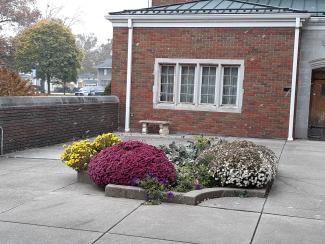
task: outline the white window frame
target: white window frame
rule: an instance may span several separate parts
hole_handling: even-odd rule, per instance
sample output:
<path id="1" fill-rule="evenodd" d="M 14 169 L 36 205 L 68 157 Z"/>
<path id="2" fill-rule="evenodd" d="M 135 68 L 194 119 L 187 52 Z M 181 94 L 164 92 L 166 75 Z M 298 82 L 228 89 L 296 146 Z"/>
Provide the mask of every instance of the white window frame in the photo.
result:
<path id="1" fill-rule="evenodd" d="M 174 85 L 173 94 L 173 101 L 162 101 L 160 100 L 161 88 L 161 66 L 165 65 L 168 66 L 176 65 L 172 63 L 164 64 L 166 63 L 160 63 L 158 67 L 158 77 L 159 81 L 158 82 L 159 84 L 157 98 L 158 99 L 157 102 L 161 104 L 174 104 L 176 100 L 176 94 L 175 90 L 177 71 L 175 66 L 174 70 Z"/>
<path id="2" fill-rule="evenodd" d="M 242 104 L 244 91 L 243 87 L 244 73 L 244 60 L 222 59 L 179 59 L 157 58 L 155 60 L 154 74 L 153 99 L 153 108 L 156 109 L 190 110 L 197 111 L 225 112 L 230 113 L 242 113 Z M 238 77 L 237 98 L 236 105 L 222 105 L 223 77 L 223 66 L 238 66 Z M 181 65 L 195 65 L 194 98 L 193 104 L 184 103 L 180 103 L 180 86 L 181 80 L 180 73 Z M 201 101 L 202 68 L 204 66 L 216 66 L 216 81 L 215 104 L 202 104 Z M 165 64 L 166 65 L 175 65 L 174 88 L 174 97 L 172 103 L 160 102 L 160 82 L 161 76 L 160 67 Z"/>

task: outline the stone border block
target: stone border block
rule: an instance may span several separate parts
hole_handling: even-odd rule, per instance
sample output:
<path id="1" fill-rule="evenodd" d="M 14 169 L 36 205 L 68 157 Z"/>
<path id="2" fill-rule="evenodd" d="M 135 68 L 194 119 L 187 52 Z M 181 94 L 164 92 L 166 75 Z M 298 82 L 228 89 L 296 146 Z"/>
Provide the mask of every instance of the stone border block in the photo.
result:
<path id="1" fill-rule="evenodd" d="M 165 202 L 178 204 L 193 205 L 197 205 L 202 202 L 206 200 L 217 198 L 228 197 L 252 197 L 265 198 L 269 192 L 270 186 L 263 189 L 250 189 L 228 188 L 223 187 L 211 188 L 207 188 L 200 190 L 191 191 L 186 193 L 173 192 L 173 199 L 167 199 L 166 195 L 163 201 Z M 134 199 L 141 200 L 146 200 L 146 191 L 139 187 L 130 186 L 116 185 L 109 184 L 105 188 L 105 195 L 109 197 L 124 198 Z"/>
<path id="2" fill-rule="evenodd" d="M 223 187 L 207 188 L 199 190 L 196 190 L 185 193 L 173 192 L 173 198 L 169 199 L 165 196 L 163 202 L 179 204 L 192 205 L 197 205 L 204 201 L 211 199 L 217 198 L 230 197 L 252 197 L 265 198 L 269 192 L 273 182 L 271 182 L 266 188 L 260 189 L 249 189 L 231 188 Z M 123 198 L 141 200 L 146 200 L 147 198 L 145 190 L 139 187 L 109 184 L 105 188 L 105 195 L 108 197 Z M 77 182 L 95 185 L 90 179 L 86 171 L 82 171 L 77 173 Z"/>
<path id="3" fill-rule="evenodd" d="M 116 185 L 110 184 L 105 187 L 105 195 L 109 197 L 124 198 L 142 200 L 146 200 L 146 192 L 141 188 L 140 187 L 128 186 Z"/>

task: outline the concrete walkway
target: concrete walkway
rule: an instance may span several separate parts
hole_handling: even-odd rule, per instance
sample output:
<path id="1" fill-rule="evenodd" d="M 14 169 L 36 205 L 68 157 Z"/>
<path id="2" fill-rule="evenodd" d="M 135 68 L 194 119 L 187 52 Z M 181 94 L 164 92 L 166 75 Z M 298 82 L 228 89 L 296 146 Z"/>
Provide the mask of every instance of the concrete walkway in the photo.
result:
<path id="1" fill-rule="evenodd" d="M 76 183 L 76 173 L 57 159 L 63 147 L 57 146 L 28 150 L 7 155 L 0 158 L 0 243 L 42 244 L 47 243 L 71 244 L 96 243 L 164 244 L 179 243 L 252 243 L 256 244 L 273 243 L 293 244 L 300 243 L 325 243 L 325 142 L 302 141 L 288 142 L 277 140 L 262 140 L 254 139 L 253 141 L 268 146 L 275 151 L 280 158 L 279 174 L 268 199 L 246 198 L 226 198 L 210 200 L 196 207 L 170 204 L 164 204 L 157 206 L 144 206 L 142 201 L 110 198 L 104 196 L 103 191 L 92 186 Z M 157 137 L 139 138 L 155 145 L 171 141 Z M 185 142 L 189 138 L 174 137 L 179 142 Z M 123 136 L 128 139 L 137 137 Z"/>

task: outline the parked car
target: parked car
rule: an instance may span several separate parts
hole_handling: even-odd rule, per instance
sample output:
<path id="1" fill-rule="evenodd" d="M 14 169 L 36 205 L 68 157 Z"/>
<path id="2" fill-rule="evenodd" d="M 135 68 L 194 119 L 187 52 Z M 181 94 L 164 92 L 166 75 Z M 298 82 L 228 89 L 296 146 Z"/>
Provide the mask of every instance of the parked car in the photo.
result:
<path id="1" fill-rule="evenodd" d="M 95 87 L 86 87 L 80 88 L 80 90 L 76 92 L 75 93 L 76 96 L 99 96 L 104 94 L 104 89 L 105 91 L 104 87 L 101 87 L 97 86 Z"/>

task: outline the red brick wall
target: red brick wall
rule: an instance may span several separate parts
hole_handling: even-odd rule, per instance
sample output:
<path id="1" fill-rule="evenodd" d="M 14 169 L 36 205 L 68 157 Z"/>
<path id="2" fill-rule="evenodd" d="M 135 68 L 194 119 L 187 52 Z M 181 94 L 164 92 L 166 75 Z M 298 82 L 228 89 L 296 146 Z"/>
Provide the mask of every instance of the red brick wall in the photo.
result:
<path id="1" fill-rule="evenodd" d="M 196 0 L 152 0 L 152 6 L 157 6 L 164 5 L 175 4 L 179 3 L 192 2 Z"/>
<path id="2" fill-rule="evenodd" d="M 136 131 L 140 130 L 139 120 L 148 119 L 171 120 L 171 132 L 216 134 L 223 135 L 273 138 L 287 138 L 290 96 L 283 91 L 284 87 L 290 86 L 291 80 L 292 59 L 294 39 L 294 30 L 289 28 L 148 28 L 134 28 L 133 60 L 131 114 L 131 128 Z M 184 58 L 207 59 L 245 59 L 245 66 L 244 93 L 242 113 L 238 114 L 234 113 L 163 110 L 153 109 L 153 100 L 154 68 L 155 58 Z M 126 73 L 127 63 L 127 28 L 114 28 L 113 57 L 113 74 L 112 93 L 120 97 L 120 126 L 124 127 Z"/>
<path id="3" fill-rule="evenodd" d="M 116 131 L 118 124 L 118 101 L 114 102 L 97 102 L 95 97 L 87 97 L 88 103 L 83 103 L 79 102 L 85 98 L 81 97 L 65 97 L 61 99 L 67 103 L 63 104 L 59 104 L 61 100 L 58 98 L 43 98 L 39 97 L 38 103 L 25 105 L 21 105 L 7 104 L 15 101 L 15 97 L 8 97 L 9 99 L 3 102 L 4 106 L 2 106 L 2 100 L 7 97 L 2 97 L 0 100 L 0 125 L 3 129 L 3 149 L 4 153 L 36 147 L 52 145 L 80 138 L 92 137 L 103 133 Z M 27 97 L 27 102 L 32 100 L 32 97 Z M 22 100 L 17 98 L 18 103 Z M 93 99 L 93 103 L 89 101 Z"/>

